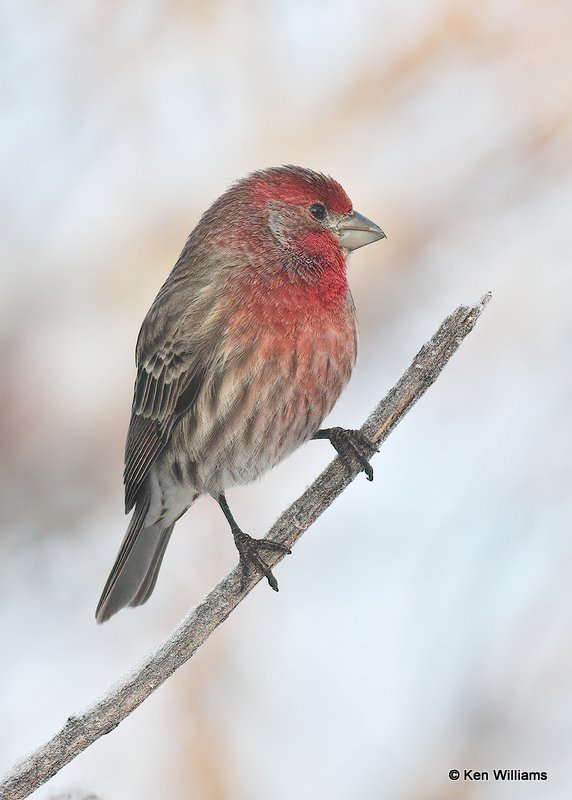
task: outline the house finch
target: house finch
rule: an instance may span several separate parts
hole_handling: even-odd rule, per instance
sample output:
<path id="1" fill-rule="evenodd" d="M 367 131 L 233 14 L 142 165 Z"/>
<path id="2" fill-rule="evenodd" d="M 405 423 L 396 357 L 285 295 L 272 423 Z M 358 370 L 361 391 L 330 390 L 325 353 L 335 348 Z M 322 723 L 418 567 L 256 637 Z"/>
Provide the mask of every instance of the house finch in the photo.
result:
<path id="1" fill-rule="evenodd" d="M 219 504 L 229 523 L 244 571 L 251 565 L 265 575 L 273 589 L 279 588 L 261 552 L 265 547 L 290 552 L 281 544 L 251 538 L 239 528 L 226 502 L 225 489 L 252 482 L 311 438 L 328 438 L 345 460 L 357 458 L 370 479 L 374 477 L 368 459 L 375 447 L 357 431 L 318 429 L 348 381 L 356 359 L 356 327 L 354 306 L 346 278 L 347 253 L 385 236 L 381 228 L 357 212 L 339 182 L 301 167 L 288 166 L 257 171 L 234 185 L 208 209 L 190 235 L 179 258 L 143 321 L 136 348 L 137 375 L 125 456 L 126 513 L 136 506 L 124 539 L 98 605 L 95 618 L 101 623 L 123 607 L 143 604 L 153 591 L 164 553 L 175 524 L 199 495 L 210 494 Z"/>

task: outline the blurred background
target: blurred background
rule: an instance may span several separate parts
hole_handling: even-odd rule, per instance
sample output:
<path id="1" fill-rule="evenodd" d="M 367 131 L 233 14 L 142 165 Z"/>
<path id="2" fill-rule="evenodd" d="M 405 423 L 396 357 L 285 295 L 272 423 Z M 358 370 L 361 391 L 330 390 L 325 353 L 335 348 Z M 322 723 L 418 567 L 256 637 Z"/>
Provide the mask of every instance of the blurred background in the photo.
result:
<path id="1" fill-rule="evenodd" d="M 572 315 L 572 5 L 566 0 L 329 1 L 57 2 L 5 3 L 0 35 L 2 119 L 0 129 L 1 203 L 0 385 L 0 637 L 0 772 L 58 730 L 70 713 L 82 710 L 154 647 L 237 561 L 223 514 L 210 499 L 201 499 L 176 528 L 152 601 L 96 627 L 94 608 L 128 521 L 123 516 L 122 461 L 134 379 L 134 346 L 141 320 L 201 213 L 231 182 L 256 168 L 293 162 L 332 174 L 345 186 L 357 209 L 382 225 L 389 239 L 353 255 L 349 277 L 360 320 L 361 351 L 354 378 L 330 418 L 331 424 L 358 426 L 450 310 L 491 290 L 494 299 L 449 366 L 376 456 L 374 484 L 360 476 L 277 569 L 279 596 L 261 584 L 191 661 L 114 732 L 100 740 L 35 794 L 43 800 L 78 786 L 109 800 L 245 800 L 301 798 L 419 800 L 566 798 L 572 797 L 571 367 Z M 252 535 L 261 535 L 332 457 L 328 442 L 312 442 L 255 485 L 230 491 L 235 516 Z M 453 783 L 447 773 L 453 768 L 546 770 L 547 782 Z"/>

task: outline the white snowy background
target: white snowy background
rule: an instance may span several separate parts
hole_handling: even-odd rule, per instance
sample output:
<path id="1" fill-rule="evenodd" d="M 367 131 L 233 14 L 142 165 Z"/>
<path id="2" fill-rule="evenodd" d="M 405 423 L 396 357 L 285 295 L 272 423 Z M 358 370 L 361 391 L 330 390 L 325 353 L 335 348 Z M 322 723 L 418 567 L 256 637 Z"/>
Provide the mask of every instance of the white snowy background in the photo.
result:
<path id="1" fill-rule="evenodd" d="M 395 381 L 449 311 L 492 290 L 493 301 L 440 379 L 393 434 L 374 461 L 375 483 L 360 476 L 277 569 L 279 595 L 261 584 L 194 658 L 116 730 L 78 758 L 34 795 L 43 800 L 76 786 L 95 791 L 105 800 L 315 800 L 466 800 L 568 800 L 572 795 L 572 219 L 572 7 L 568 0 L 386 1 L 115 2 L 27 2 L 4 5 L 0 37 L 2 117 L 0 127 L 0 364 L 0 772 L 58 730 L 68 715 L 85 707 L 152 649 L 237 560 L 223 515 L 211 500 L 201 500 L 178 525 L 149 605 L 97 627 L 93 610 L 127 523 L 122 510 L 122 454 L 134 380 L 133 351 L 139 324 L 200 214 L 233 180 L 258 167 L 294 162 L 327 172 L 343 182 L 357 209 L 382 225 L 389 239 L 353 255 L 349 276 L 360 320 L 361 351 L 354 377 L 330 421 L 355 427 Z M 326 443 L 310 443 L 256 485 L 229 492 L 234 513 L 247 531 L 260 536 L 333 455 Z M 447 776 L 452 768 L 546 770 L 544 783 L 452 783 Z"/>

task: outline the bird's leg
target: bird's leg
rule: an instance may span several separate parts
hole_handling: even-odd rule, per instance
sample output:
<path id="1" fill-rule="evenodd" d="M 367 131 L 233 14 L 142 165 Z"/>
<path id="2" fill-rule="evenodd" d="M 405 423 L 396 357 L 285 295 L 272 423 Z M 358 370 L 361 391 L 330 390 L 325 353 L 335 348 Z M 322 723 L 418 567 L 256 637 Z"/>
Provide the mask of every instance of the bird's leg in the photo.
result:
<path id="1" fill-rule="evenodd" d="M 336 450 L 340 458 L 347 468 L 351 470 L 356 459 L 369 480 L 373 481 L 373 469 L 369 461 L 374 452 L 378 451 L 376 445 L 366 436 L 360 430 L 346 429 L 338 427 L 317 430 L 312 439 L 328 439 Z"/>
<path id="2" fill-rule="evenodd" d="M 240 529 L 233 516 L 228 505 L 225 495 L 221 493 L 216 499 L 230 525 L 235 544 L 239 552 L 242 573 L 241 584 L 241 590 L 244 589 L 249 566 L 253 565 L 260 573 L 266 577 L 270 586 L 274 591 L 278 591 L 278 583 L 270 568 L 260 555 L 260 550 L 265 548 L 287 554 L 292 553 L 289 548 L 279 543 L 265 539 L 256 539 L 245 533 Z"/>

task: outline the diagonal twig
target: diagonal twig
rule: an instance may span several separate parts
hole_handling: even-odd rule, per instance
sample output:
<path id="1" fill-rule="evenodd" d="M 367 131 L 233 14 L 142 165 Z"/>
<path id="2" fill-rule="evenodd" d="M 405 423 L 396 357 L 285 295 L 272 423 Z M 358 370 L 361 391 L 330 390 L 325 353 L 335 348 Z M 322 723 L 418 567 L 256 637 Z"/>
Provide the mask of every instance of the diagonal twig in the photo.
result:
<path id="1" fill-rule="evenodd" d="M 61 730 L 49 741 L 14 766 L 0 785 L 0 800 L 19 800 L 26 797 L 100 737 L 112 730 L 171 675 L 188 660 L 261 579 L 260 575 L 252 575 L 240 590 L 240 568 L 236 567 L 183 620 L 167 639 L 130 674 L 115 685 L 100 699 L 79 715 L 70 716 Z M 366 420 L 361 430 L 379 447 L 418 399 L 434 382 L 450 358 L 473 328 L 490 297 L 490 292 L 474 307 L 461 306 L 446 318 L 431 339 L 421 349 L 408 369 Z M 351 471 L 336 458 L 298 499 L 281 515 L 266 536 L 291 548 L 307 529 L 354 479 L 360 470 L 359 464 Z M 284 554 L 270 552 L 266 558 L 271 567 L 280 560 Z"/>

